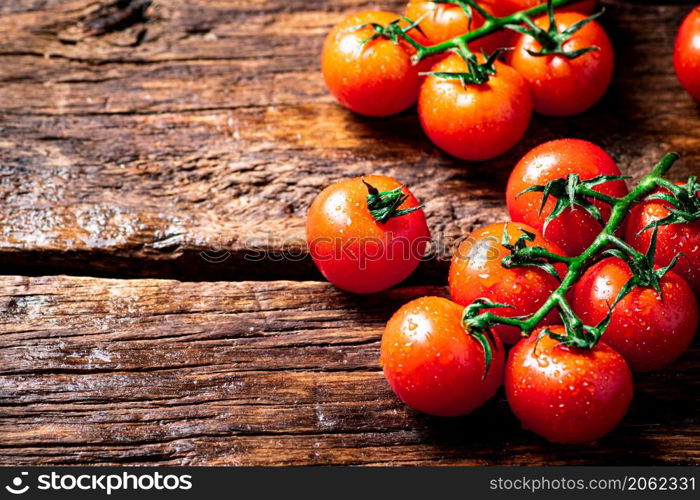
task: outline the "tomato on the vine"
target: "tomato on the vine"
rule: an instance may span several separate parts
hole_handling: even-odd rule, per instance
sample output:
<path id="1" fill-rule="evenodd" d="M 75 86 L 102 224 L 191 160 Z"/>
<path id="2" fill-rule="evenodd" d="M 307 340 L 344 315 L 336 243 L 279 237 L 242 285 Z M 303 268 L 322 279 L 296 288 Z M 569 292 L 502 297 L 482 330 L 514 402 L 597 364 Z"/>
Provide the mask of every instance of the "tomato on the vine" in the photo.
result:
<path id="1" fill-rule="evenodd" d="M 677 34 L 674 51 L 674 64 L 676 73 L 679 80 L 682 85 L 691 96 L 697 100 L 700 100 L 700 6 L 696 6 L 684 20 Z"/>
<path id="2" fill-rule="evenodd" d="M 555 201 L 551 196 L 540 212 L 543 196 L 540 192 L 521 193 L 531 186 L 544 184 L 555 179 L 566 178 L 569 173 L 578 174 L 581 180 L 588 180 L 601 175 L 620 175 L 620 170 L 610 156 L 598 146 L 586 141 L 575 139 L 561 139 L 548 142 L 534 148 L 521 159 L 512 172 L 507 186 L 506 195 L 507 205 L 512 221 L 527 223 L 542 233 L 545 239 L 559 246 L 569 255 L 574 256 L 579 254 L 588 247 L 602 230 L 601 224 L 591 214 L 579 207 L 570 207 L 549 223 L 543 232 L 545 220 L 555 207 Z M 628 190 L 624 180 L 615 180 L 602 183 L 594 187 L 595 191 L 618 198 L 626 195 Z M 611 210 L 609 205 L 599 200 L 593 200 L 593 204 L 597 207 L 606 222 L 609 218 Z"/>
<path id="3" fill-rule="evenodd" d="M 686 351 L 696 332 L 698 325 L 698 308 L 694 294 L 685 280 L 673 272 L 668 272 L 659 281 L 661 296 L 651 287 L 635 287 L 614 306 L 609 324 L 601 338 L 623 355 L 633 371 L 647 371 L 660 369 L 670 364 Z M 608 257 L 590 267 L 571 290 L 570 299 L 573 310 L 586 325 L 596 325 L 605 318 L 620 292 L 633 275 L 628 264 L 616 257 Z"/>
<path id="4" fill-rule="evenodd" d="M 511 349 L 505 368 L 505 390 L 510 407 L 523 426 L 552 442 L 577 444 L 597 440 L 612 430 L 626 414 L 633 394 L 632 374 L 622 355 L 603 342 L 599 342 L 591 349 L 569 347 L 552 338 L 548 334 L 538 339 L 541 330 L 537 330 L 527 338 L 522 340 Z M 564 326 L 548 327 L 554 334 L 565 335 Z"/>
<path id="5" fill-rule="evenodd" d="M 491 311 L 500 316 L 509 317 L 530 315 L 536 312 L 559 285 L 559 280 L 541 268 L 531 266 L 507 268 L 503 267 L 502 260 L 512 252 L 501 244 L 506 227 L 509 244 L 514 244 L 526 231 L 535 235 L 534 241 L 527 242 L 527 246 L 540 246 L 555 254 L 564 255 L 563 251 L 553 244 L 546 242 L 534 228 L 522 223 L 495 223 L 473 231 L 460 245 L 452 260 L 449 272 L 449 286 L 451 299 L 460 305 L 467 306 L 480 297 L 496 303 L 508 304 L 513 307 L 488 309 L 483 312 Z M 515 344 L 521 337 L 521 331 L 514 326 L 500 325 L 493 328 L 505 344 Z M 556 324 L 560 321 L 556 311 L 552 311 L 541 324 Z M 564 265 L 557 265 L 556 270 L 561 278 L 565 275 Z"/>
<path id="6" fill-rule="evenodd" d="M 558 116 L 568 116 L 582 113 L 598 102 L 607 89 L 612 78 L 614 63 L 614 53 L 610 40 L 602 27 L 596 21 L 590 21 L 570 36 L 560 47 L 562 52 L 545 55 L 537 55 L 544 48 L 532 35 L 520 34 L 514 45 L 514 50 L 508 54 L 508 63 L 526 79 L 532 91 L 535 111 L 545 115 Z M 578 13 L 556 13 L 555 18 L 559 34 L 587 18 L 583 15 Z M 545 31 L 550 27 L 549 17 L 545 15 L 534 20 L 535 25 Z M 595 49 L 573 57 L 567 56 L 590 47 Z"/>
<path id="7" fill-rule="evenodd" d="M 470 413 L 494 396 L 502 381 L 504 360 L 504 349 L 496 334 L 488 341 L 492 351 L 492 359 L 485 378 L 485 353 L 481 344 L 472 336 L 466 332 L 462 324 L 463 308 L 447 299 L 438 297 L 423 297 L 410 302 L 397 311 L 387 324 L 381 342 L 381 363 L 388 383 L 399 398 L 414 409 L 437 416 L 455 416 Z"/>
<path id="8" fill-rule="evenodd" d="M 306 225 L 306 236 L 310 254 L 322 274 L 332 283 L 342 289 L 356 293 L 374 293 L 388 288 L 400 282 L 412 273 L 425 253 L 430 237 L 424 213 L 415 197 L 397 181 L 388 177 L 374 175 L 340 181 L 324 189 L 313 202 L 309 210 Z M 374 197 L 370 205 L 368 195 L 373 193 Z"/>
<path id="9" fill-rule="evenodd" d="M 410 0 L 406 9 L 406 16 L 410 19 L 416 21 L 421 20 L 419 25 L 429 44 L 434 45 L 475 30 L 483 26 L 485 18 L 473 8 L 471 20 L 460 5 L 452 3 L 438 3 L 422 0 Z M 475 52 L 483 51 L 490 53 L 499 48 L 506 47 L 509 39 L 509 33 L 501 30 L 469 43 L 469 48 Z M 492 8 L 485 4 L 484 8 L 487 12 L 492 13 Z"/>
<path id="10" fill-rule="evenodd" d="M 494 65 L 495 73 L 483 84 L 465 83 L 457 79 L 448 79 L 435 75 L 428 76 L 421 87 L 418 102 L 418 112 L 423 129 L 431 140 L 439 147 L 448 153 L 464 160 L 479 161 L 491 159 L 512 148 L 523 136 L 529 124 L 532 111 L 532 101 L 527 84 L 517 71 L 495 60 Z M 467 73 L 467 65 L 459 54 L 451 54 L 432 68 L 432 72 L 445 73 Z M 485 61 L 479 56 L 480 63 Z"/>
<path id="11" fill-rule="evenodd" d="M 336 25 L 326 37 L 322 50 L 321 67 L 325 82 L 330 91 L 342 105 L 359 114 L 378 117 L 388 116 L 405 110 L 415 103 L 421 79 L 418 73 L 426 68 L 411 63 L 411 56 L 415 54 L 415 49 L 407 42 L 401 39 L 395 42 L 382 35 L 370 40 L 376 33 L 372 25 L 376 24 L 385 27 L 402 16 L 390 12 L 374 11 L 366 11 L 351 16 Z M 408 33 L 420 43 L 427 42 L 415 28 Z M 399 25 L 406 26 L 406 21 L 402 20 Z"/>
<path id="12" fill-rule="evenodd" d="M 669 265 L 675 256 L 683 253 L 672 270 L 687 280 L 695 292 L 700 295 L 700 220 L 691 222 L 657 226 L 657 242 L 655 256 L 655 264 L 662 268 Z M 650 245 L 654 229 L 648 226 L 665 218 L 670 215 L 669 209 L 671 205 L 666 201 L 655 199 L 650 199 L 633 207 L 628 217 L 625 238 L 636 250 L 642 253 L 646 253 Z"/>
<path id="13" fill-rule="evenodd" d="M 543 3 L 546 0 L 483 0 L 483 4 L 492 6 L 493 11 L 496 15 L 503 16 L 512 14 L 518 11 L 534 7 Z M 579 12 L 589 14 L 594 10 L 597 4 L 597 0 L 584 0 L 567 6 L 555 9 L 559 12 Z"/>

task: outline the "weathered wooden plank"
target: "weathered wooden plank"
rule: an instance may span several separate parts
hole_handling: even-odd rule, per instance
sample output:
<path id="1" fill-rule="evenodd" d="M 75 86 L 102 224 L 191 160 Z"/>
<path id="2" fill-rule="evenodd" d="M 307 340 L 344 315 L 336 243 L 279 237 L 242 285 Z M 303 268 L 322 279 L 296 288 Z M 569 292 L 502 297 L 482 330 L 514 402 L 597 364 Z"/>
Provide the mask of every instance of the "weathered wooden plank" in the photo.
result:
<path id="1" fill-rule="evenodd" d="M 700 424 L 697 399 L 700 353 L 697 344 L 668 371 L 637 377 L 635 402 L 623 425 L 596 445 L 577 447 L 553 446 L 520 428 L 501 395 L 470 417 L 441 420 L 414 413 L 398 401 L 386 385 L 377 361 L 382 326 L 399 305 L 419 295 L 445 293 L 441 287 L 401 288 L 364 299 L 345 294 L 324 283 L 290 281 L 191 283 L 162 280 L 114 280 L 57 276 L 36 278 L 0 277 L 0 464 L 138 463 L 143 464 L 472 464 L 624 464 L 698 463 Z"/>
<path id="2" fill-rule="evenodd" d="M 670 62 L 674 30 L 689 4 L 655 5 L 608 2 L 607 23 L 619 57 L 613 89 L 600 105 L 583 116 L 562 120 L 536 117 L 527 138 L 513 152 L 486 164 L 466 164 L 443 155 L 423 136 L 413 111 L 383 121 L 357 117 L 336 105 L 324 89 L 317 59 L 324 34 L 342 15 L 368 6 L 360 0 L 271 2 L 156 0 L 142 14 L 110 27 L 99 3 L 73 0 L 45 2 L 19 1 L 5 3 L 0 11 L 0 175 L 1 211 L 0 260 L 6 272 L 63 272 L 125 276 L 161 276 L 188 279 L 305 279 L 317 277 L 306 254 L 303 232 L 304 213 L 317 191 L 335 179 L 375 172 L 392 175 L 407 183 L 424 202 L 433 234 L 439 238 L 438 257 L 422 266 L 415 280 L 440 284 L 454 241 L 476 225 L 506 218 L 502 192 L 510 167 L 525 150 L 542 141 L 566 135 L 598 141 L 617 158 L 625 172 L 637 177 L 667 150 L 677 149 L 686 154 L 675 175 L 700 174 L 700 111 L 675 81 Z M 256 263 L 247 260 L 251 246 L 276 254 L 286 250 L 302 257 L 292 264 L 269 257 Z M 201 257 L 205 252 L 216 257 L 229 256 L 215 265 Z M 381 5 L 400 9 L 402 2 L 390 0 Z"/>

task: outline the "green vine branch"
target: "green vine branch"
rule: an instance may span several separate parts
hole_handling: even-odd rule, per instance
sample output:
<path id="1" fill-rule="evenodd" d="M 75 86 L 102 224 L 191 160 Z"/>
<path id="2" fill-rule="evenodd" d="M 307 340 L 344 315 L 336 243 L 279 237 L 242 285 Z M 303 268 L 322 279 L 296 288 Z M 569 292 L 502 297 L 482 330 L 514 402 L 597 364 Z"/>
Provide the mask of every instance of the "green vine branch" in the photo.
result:
<path id="1" fill-rule="evenodd" d="M 555 9 L 571 4 L 578 0 L 551 0 L 530 8 L 502 17 L 493 16 L 474 0 L 433 0 L 435 4 L 443 3 L 458 4 L 465 12 L 471 26 L 474 10 L 484 18 L 483 26 L 446 41 L 430 46 L 423 45 L 409 34 L 413 29 L 418 29 L 422 18 L 415 21 L 402 16 L 385 26 L 371 23 L 374 33 L 362 42 L 359 51 L 369 42 L 379 37 L 387 38 L 398 44 L 400 38 L 417 50 L 411 59 L 414 65 L 427 58 L 449 51 L 459 54 L 467 65 L 467 71 L 460 73 L 449 73 L 441 72 L 428 74 L 447 79 L 458 79 L 464 84 L 481 84 L 487 82 L 490 76 L 495 74 L 494 63 L 497 57 L 508 48 L 499 49 L 490 55 L 484 54 L 484 61 L 480 63 L 478 58 L 468 47 L 469 43 L 505 29 L 524 32 L 536 38 L 542 44 L 543 50 L 537 55 L 560 54 L 570 58 L 575 58 L 597 47 L 589 47 L 573 52 L 567 52 L 562 49 L 563 43 L 571 37 L 576 31 L 601 14 L 597 14 L 560 33 L 556 27 L 556 23 L 551 24 L 549 30 L 542 30 L 534 25 L 532 18 L 548 13 L 553 23 Z M 370 25 L 366 24 L 351 28 L 351 30 L 358 30 Z M 400 26 L 403 20 L 407 26 Z"/>
<path id="2" fill-rule="evenodd" d="M 507 16 L 497 17 L 491 15 L 478 5 L 477 0 L 463 0 L 460 4 L 465 4 L 479 12 L 485 20 L 483 25 L 474 30 L 441 43 L 430 46 L 424 46 L 418 43 L 412 44 L 418 51 L 413 57 L 413 62 L 416 63 L 428 57 L 448 51 L 463 53 L 463 49 L 470 43 L 499 31 L 531 22 L 533 17 L 537 17 L 545 13 L 550 9 L 555 9 L 569 5 L 577 0 L 551 0 L 530 8 L 522 10 Z M 403 32 L 403 38 L 410 38 L 407 32 Z"/>
<path id="3" fill-rule="evenodd" d="M 568 265 L 568 269 L 557 288 L 534 314 L 523 317 L 504 317 L 484 309 L 511 306 L 479 299 L 465 309 L 463 316 L 463 323 L 467 332 L 480 342 L 484 349 L 487 361 L 491 358 L 491 346 L 485 339 L 495 325 L 509 325 L 519 328 L 525 337 L 530 335 L 547 315 L 554 310 L 558 311 L 566 330 L 566 335 L 558 335 L 546 330 L 542 332 L 566 345 L 582 348 L 593 348 L 607 328 L 610 318 L 609 314 L 599 325 L 585 325 L 574 312 L 566 298 L 567 293 L 594 261 L 604 255 L 611 255 L 621 258 L 630 266 L 633 276 L 610 307 L 610 313 L 617 303 L 636 286 L 652 287 L 660 294 L 659 280 L 671 269 L 681 254 L 677 255 L 671 264 L 661 269 L 654 269 L 654 255 L 656 247 L 656 230 L 658 226 L 700 219 L 700 189 L 695 178 L 690 178 L 685 185 L 677 185 L 663 178 L 679 157 L 675 152 L 664 157 L 638 185 L 624 197 L 616 198 L 598 193 L 591 188 L 601 183 L 619 179 L 619 176 L 603 176 L 587 181 L 582 181 L 575 175 L 526 190 L 526 192 L 543 192 L 558 199 L 555 209 L 547 218 L 548 222 L 567 209 L 583 209 L 594 215 L 589 206 L 590 202 L 584 202 L 585 197 L 592 197 L 610 205 L 611 215 L 601 232 L 587 249 L 577 257 L 566 257 L 557 255 L 537 246 L 526 246 L 527 242 L 534 240 L 533 235 L 525 232 L 515 244 L 504 239 L 502 245 L 512 253 L 503 259 L 502 266 L 509 267 L 535 265 L 551 272 L 553 263 L 562 263 Z M 640 253 L 615 235 L 632 206 L 644 200 L 660 198 L 669 203 L 671 216 L 656 222 L 650 246 L 646 255 Z"/>

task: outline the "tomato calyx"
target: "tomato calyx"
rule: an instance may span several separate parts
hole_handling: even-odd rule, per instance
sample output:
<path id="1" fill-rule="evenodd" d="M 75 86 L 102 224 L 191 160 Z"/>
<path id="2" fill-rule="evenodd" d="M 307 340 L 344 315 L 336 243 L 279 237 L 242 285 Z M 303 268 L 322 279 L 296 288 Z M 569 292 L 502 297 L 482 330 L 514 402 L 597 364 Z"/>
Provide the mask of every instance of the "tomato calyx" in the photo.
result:
<path id="1" fill-rule="evenodd" d="M 603 226 L 605 222 L 600 211 L 591 200 L 591 197 L 611 205 L 615 204 L 619 199 L 594 191 L 593 187 L 605 183 L 629 178 L 628 176 L 614 175 L 601 175 L 582 182 L 578 174 L 570 174 L 565 178 L 555 179 L 544 185 L 538 185 L 532 186 L 519 193 L 517 196 L 532 192 L 541 192 L 543 195 L 538 214 L 541 215 L 550 196 L 556 198 L 556 203 L 554 208 L 544 221 L 543 232 L 545 232 L 550 222 L 558 217 L 567 209 L 581 207 Z"/>
<path id="2" fill-rule="evenodd" d="M 598 342 L 611 321 L 613 306 L 609 307 L 608 313 L 597 325 L 593 326 L 584 324 L 580 318 L 576 315 L 568 301 L 562 296 L 556 298 L 559 305 L 559 314 L 565 329 L 565 334 L 560 334 L 556 333 L 547 328 L 540 332 L 537 342 L 545 335 L 549 335 L 553 339 L 566 346 L 582 349 L 592 349 Z"/>
<path id="3" fill-rule="evenodd" d="M 512 305 L 493 302 L 485 298 L 478 298 L 471 304 L 465 308 L 462 317 L 462 323 L 466 333 L 474 338 L 481 346 L 484 352 L 485 369 L 482 376 L 482 380 L 487 377 L 490 365 L 493 358 L 493 350 L 491 344 L 496 345 L 492 338 L 491 326 L 492 326 L 491 315 L 482 313 L 483 309 L 500 308 L 512 308 Z"/>
<path id="4" fill-rule="evenodd" d="M 410 197 L 403 192 L 404 186 L 402 185 L 389 191 L 381 192 L 376 188 L 363 179 L 362 181 L 368 189 L 367 204 L 370 213 L 376 221 L 383 224 L 392 218 L 402 216 L 423 208 L 422 204 L 415 207 L 402 209 L 398 208 Z"/>
<path id="5" fill-rule="evenodd" d="M 402 15 L 385 26 L 377 23 L 367 23 L 355 26 L 346 31 L 351 32 L 358 31 L 366 27 L 371 26 L 375 33 L 363 40 L 358 48 L 358 54 L 362 52 L 367 43 L 381 37 L 389 39 L 395 44 L 399 44 L 401 38 L 417 48 L 423 47 L 410 37 L 407 33 L 414 29 L 420 30 L 419 23 L 423 20 L 424 16 L 417 20 L 413 21 Z M 409 24 L 403 27 L 398 24 L 403 21 Z"/>
<path id="6" fill-rule="evenodd" d="M 599 334 L 596 329 L 583 325 L 579 330 L 574 330 L 565 324 L 566 334 L 558 334 L 548 328 L 544 328 L 538 335 L 535 345 L 535 352 L 539 342 L 543 337 L 547 336 L 559 342 L 559 344 L 580 349 L 592 349 L 597 343 L 602 333 Z"/>
<path id="7" fill-rule="evenodd" d="M 663 300 L 662 291 L 660 283 L 661 279 L 676 265 L 680 257 L 685 257 L 684 253 L 677 253 L 667 266 L 660 268 L 655 268 L 654 264 L 657 242 L 658 226 L 656 226 L 650 240 L 649 247 L 645 255 L 634 249 L 627 243 L 614 236 L 610 237 L 610 241 L 618 247 L 606 250 L 603 254 L 613 256 L 621 259 L 628 265 L 633 275 L 621 289 L 612 306 L 613 307 L 637 286 L 650 288 L 654 289 L 658 296 L 659 300 Z"/>
<path id="8" fill-rule="evenodd" d="M 650 195 L 646 200 L 660 200 L 668 202 L 671 206 L 667 208 L 669 215 L 659 220 L 652 222 L 639 231 L 637 235 L 653 227 L 682 223 L 686 223 L 693 222 L 700 219 L 700 185 L 697 181 L 697 177 L 689 177 L 687 184 L 679 186 L 673 183 L 669 183 L 665 186 L 669 192 L 661 192 Z"/>
<path id="9" fill-rule="evenodd" d="M 490 55 L 482 54 L 485 60 L 483 63 L 479 63 L 477 56 L 470 52 L 466 46 L 453 50 L 463 58 L 467 66 L 467 72 L 425 72 L 420 75 L 427 75 L 449 80 L 459 80 L 463 86 L 472 85 L 481 85 L 487 83 L 492 76 L 496 75 L 495 62 L 502 53 L 511 49 L 505 48 L 498 49 Z"/>
<path id="10" fill-rule="evenodd" d="M 534 233 L 521 229 L 522 234 L 518 237 L 515 243 L 511 243 L 506 224 L 504 228 L 501 244 L 503 247 L 510 251 L 510 254 L 502 259 L 502 266 L 507 269 L 518 267 L 536 267 L 541 269 L 554 277 L 560 281 L 561 277 L 550 261 L 561 262 L 561 256 L 557 256 L 542 247 L 536 246 L 528 246 L 527 243 L 535 241 L 536 237 Z"/>
<path id="11" fill-rule="evenodd" d="M 589 52 L 600 50 L 597 46 L 586 47 L 581 49 L 568 51 L 564 48 L 564 44 L 578 31 L 587 24 L 599 17 L 604 13 L 604 9 L 572 25 L 566 29 L 560 32 L 557 25 L 552 1 L 548 0 L 547 5 L 547 11 L 549 19 L 549 26 L 546 31 L 538 26 L 528 17 L 523 18 L 523 22 L 528 26 L 523 26 L 519 24 L 510 24 L 505 26 L 512 30 L 532 37 L 540 44 L 541 48 L 539 51 L 526 50 L 532 57 L 539 57 L 553 55 L 558 55 L 563 56 L 569 59 L 575 59 Z"/>

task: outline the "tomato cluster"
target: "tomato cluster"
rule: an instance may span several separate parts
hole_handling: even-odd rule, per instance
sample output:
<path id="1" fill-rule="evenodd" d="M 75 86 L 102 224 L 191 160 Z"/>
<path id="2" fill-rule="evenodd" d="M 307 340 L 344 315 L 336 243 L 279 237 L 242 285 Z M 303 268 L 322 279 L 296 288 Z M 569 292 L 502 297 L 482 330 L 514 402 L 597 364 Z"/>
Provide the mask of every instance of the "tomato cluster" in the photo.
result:
<path id="1" fill-rule="evenodd" d="M 440 416 L 454 416 L 469 413 L 493 397 L 503 382 L 510 407 L 524 427 L 554 442 L 579 443 L 598 439 L 614 428 L 625 415 L 633 395 L 632 372 L 659 370 L 679 358 L 688 347 L 698 328 L 697 280 L 700 222 L 675 223 L 654 228 L 652 224 L 670 215 L 669 201 L 651 195 L 633 207 L 615 238 L 647 258 L 656 282 L 639 282 L 622 293 L 639 271 L 616 254 L 598 259 L 562 292 L 562 282 L 576 258 L 594 244 L 611 215 L 611 200 L 625 199 L 629 191 L 614 160 L 598 146 L 578 139 L 561 139 L 542 144 L 525 155 L 512 171 L 505 198 L 512 221 L 478 227 L 460 243 L 452 260 L 448 276 L 450 297 L 421 297 L 401 307 L 388 322 L 381 342 L 381 363 L 387 380 L 394 392 L 413 409 Z M 321 192 L 310 207 L 306 234 L 311 255 L 326 278 L 344 290 L 370 294 L 391 287 L 410 275 L 426 252 L 430 233 L 419 201 L 398 181 L 382 175 L 340 181 Z M 563 308 L 542 308 L 557 295 L 585 325 L 607 324 L 600 340 L 585 348 L 562 341 L 568 334 Z M 581 204 L 560 208 L 539 189 L 546 184 L 572 180 L 592 183 Z M 480 315 L 497 314 L 501 322 L 481 332 L 470 331 L 468 321 L 476 304 Z M 535 315 L 541 309 L 547 312 L 524 338 L 521 325 L 508 321 Z M 535 261 L 518 264 L 517 258 L 528 250 L 547 253 L 549 265 Z"/>
<path id="2" fill-rule="evenodd" d="M 406 17 L 383 11 L 367 11 L 350 16 L 334 27 L 324 42 L 321 63 L 323 76 L 330 91 L 342 105 L 359 114 L 376 117 L 383 117 L 404 111 L 416 103 L 420 122 L 427 136 L 439 147 L 450 154 L 464 160 L 481 161 L 493 158 L 512 148 L 525 135 L 533 111 L 546 115 L 567 116 L 582 113 L 599 101 L 611 81 L 614 63 L 613 49 L 603 27 L 580 12 L 592 12 L 596 1 L 578 2 L 565 9 L 535 18 L 529 26 L 523 25 L 516 30 L 496 29 L 467 43 L 459 43 L 459 37 L 485 27 L 485 16 L 506 16 L 539 4 L 537 0 L 479 1 L 477 9 L 457 4 L 410 0 L 406 9 Z M 506 56 L 499 51 L 512 47 Z M 429 54 L 423 49 L 439 47 Z"/>
<path id="3" fill-rule="evenodd" d="M 389 319 L 382 337 L 380 362 L 389 385 L 401 400 L 416 410 L 443 417 L 468 414 L 495 396 L 502 384 L 510 407 L 523 426 L 553 442 L 580 443 L 599 439 L 614 428 L 626 414 L 633 396 L 632 373 L 663 369 L 679 358 L 688 348 L 698 328 L 699 316 L 696 294 L 700 294 L 700 186 L 694 178 L 677 185 L 658 177 L 646 177 L 631 193 L 615 161 L 599 146 L 579 139 L 560 139 L 536 146 L 514 166 L 505 193 L 510 220 L 474 229 L 457 247 L 448 272 L 449 297 L 422 297 L 405 304 Z M 596 1 L 575 2 L 555 12 L 550 1 L 545 15 L 513 25 L 510 32 L 490 29 L 508 16 L 538 4 L 539 0 L 484 0 L 457 4 L 410 0 L 405 16 L 372 10 L 351 16 L 332 29 L 323 46 L 322 70 L 327 85 L 340 104 L 367 116 L 389 116 L 416 104 L 422 128 L 436 145 L 458 158 L 487 161 L 511 148 L 525 134 L 532 112 L 566 117 L 586 111 L 602 97 L 610 82 L 614 64 L 613 49 L 603 28 L 587 15 L 595 9 Z M 322 274 L 338 287 L 353 293 L 376 293 L 396 285 L 412 273 L 429 250 L 430 234 L 421 203 L 396 179 L 375 175 L 339 181 L 318 194 L 309 211 L 306 229 L 310 254 Z M 676 39 L 674 62 L 681 85 L 700 100 L 700 7 L 686 17 Z M 504 56 L 497 50 L 505 45 L 514 48 Z"/>

